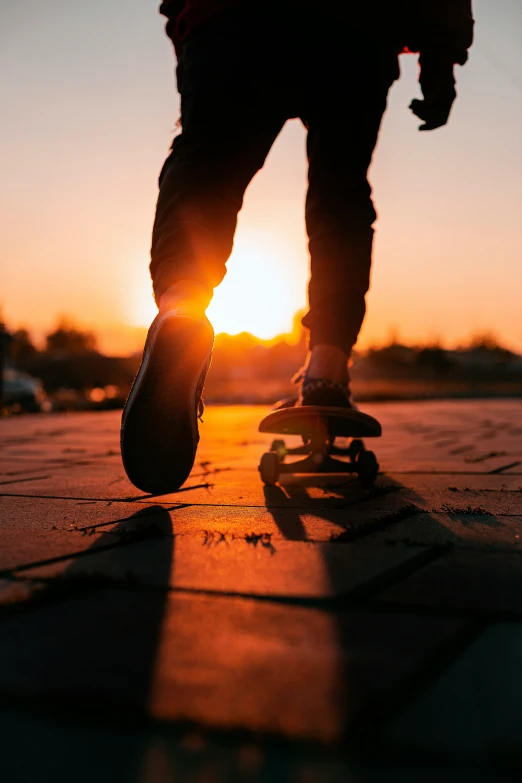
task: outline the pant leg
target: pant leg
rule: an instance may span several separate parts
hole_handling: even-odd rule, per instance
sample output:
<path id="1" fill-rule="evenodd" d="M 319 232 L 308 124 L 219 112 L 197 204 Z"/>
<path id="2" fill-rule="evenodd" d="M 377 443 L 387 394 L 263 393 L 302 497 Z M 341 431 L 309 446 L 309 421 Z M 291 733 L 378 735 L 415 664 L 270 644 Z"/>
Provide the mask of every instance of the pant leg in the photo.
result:
<path id="1" fill-rule="evenodd" d="M 247 186 L 257 171 L 261 168 L 270 149 L 286 120 L 283 102 L 277 99 L 277 67 L 266 68 L 262 37 L 255 21 L 244 14 L 230 12 L 212 21 L 188 36 L 180 55 L 177 73 L 181 102 L 182 133 L 177 136 L 160 176 L 160 189 L 153 231 L 150 268 L 156 300 L 168 286 L 182 279 L 194 280 L 211 290 L 220 283 L 226 272 L 225 264 L 232 250 L 237 218 Z"/>
<path id="2" fill-rule="evenodd" d="M 322 64 L 315 78 L 322 80 L 321 89 L 313 89 L 308 93 L 305 122 L 308 128 L 307 149 L 309 164 L 309 185 L 306 203 L 306 220 L 311 260 L 311 275 L 309 285 L 309 310 L 302 322 L 310 331 L 310 346 L 325 343 L 334 345 L 349 353 L 356 342 L 365 314 L 365 295 L 369 287 L 374 222 L 376 217 L 367 176 L 391 84 L 399 75 L 398 59 L 392 47 L 369 45 L 365 48 L 342 49 L 330 40 L 330 48 L 321 52 Z"/>

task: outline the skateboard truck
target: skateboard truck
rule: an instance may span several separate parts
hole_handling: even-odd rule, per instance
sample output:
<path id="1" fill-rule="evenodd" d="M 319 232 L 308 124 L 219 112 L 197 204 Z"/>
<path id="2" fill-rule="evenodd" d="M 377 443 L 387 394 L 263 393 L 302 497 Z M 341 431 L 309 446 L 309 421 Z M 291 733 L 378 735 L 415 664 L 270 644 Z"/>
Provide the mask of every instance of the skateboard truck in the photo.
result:
<path id="1" fill-rule="evenodd" d="M 373 484 L 378 473 L 379 466 L 374 452 L 365 449 L 362 439 L 352 438 L 347 446 L 341 447 L 334 444 L 335 437 L 329 436 L 326 426 L 315 431 L 307 437 L 303 436 L 304 445 L 297 447 L 288 447 L 283 439 L 277 439 L 272 442 L 270 450 L 261 456 L 259 470 L 262 481 L 267 485 L 275 485 L 281 474 L 356 474 L 360 481 L 366 484 Z M 303 459 L 291 462 L 285 462 L 287 455 L 304 455 Z"/>

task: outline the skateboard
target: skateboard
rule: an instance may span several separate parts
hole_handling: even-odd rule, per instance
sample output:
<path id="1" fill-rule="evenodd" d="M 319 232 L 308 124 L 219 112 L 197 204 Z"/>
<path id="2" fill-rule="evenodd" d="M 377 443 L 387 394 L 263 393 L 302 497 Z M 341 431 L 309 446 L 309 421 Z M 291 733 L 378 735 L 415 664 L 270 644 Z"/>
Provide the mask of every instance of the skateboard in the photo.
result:
<path id="1" fill-rule="evenodd" d="M 363 484 L 373 484 L 377 475 L 379 466 L 374 452 L 366 449 L 361 438 L 381 436 L 381 426 L 375 418 L 356 410 L 339 407 L 310 406 L 278 407 L 260 421 L 259 432 L 302 436 L 303 446 L 287 447 L 284 440 L 278 438 L 272 442 L 270 450 L 262 455 L 259 466 L 260 476 L 265 485 L 275 485 L 281 474 L 334 474 L 355 473 Z M 286 455 L 303 455 L 304 459 L 285 463 Z M 347 445 L 335 445 L 336 438 L 350 439 Z"/>

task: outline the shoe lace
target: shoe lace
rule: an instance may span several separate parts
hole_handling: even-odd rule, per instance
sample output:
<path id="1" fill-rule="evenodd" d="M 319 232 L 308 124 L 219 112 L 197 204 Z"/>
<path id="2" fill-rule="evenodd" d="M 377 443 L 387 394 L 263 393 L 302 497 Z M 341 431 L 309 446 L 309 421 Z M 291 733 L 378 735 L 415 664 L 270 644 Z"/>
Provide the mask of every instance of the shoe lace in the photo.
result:
<path id="1" fill-rule="evenodd" d="M 291 379 L 291 382 L 295 384 L 299 384 L 305 377 L 305 367 L 301 367 L 297 372 Z"/>

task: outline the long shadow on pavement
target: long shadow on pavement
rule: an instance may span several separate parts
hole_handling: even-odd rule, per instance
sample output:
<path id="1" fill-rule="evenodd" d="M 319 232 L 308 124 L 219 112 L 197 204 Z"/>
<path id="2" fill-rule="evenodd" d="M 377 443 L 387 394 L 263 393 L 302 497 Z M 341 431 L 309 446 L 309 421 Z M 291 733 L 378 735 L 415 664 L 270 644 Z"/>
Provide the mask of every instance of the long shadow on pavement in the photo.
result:
<path id="1" fill-rule="evenodd" d="M 3 695 L 9 699 L 10 693 L 24 701 L 65 706 L 82 714 L 99 712 L 101 704 L 105 714 L 116 712 L 146 716 L 154 676 L 168 595 L 168 586 L 172 568 L 175 540 L 172 534 L 172 522 L 168 511 L 159 505 L 125 519 L 97 540 L 95 545 L 75 559 L 60 575 L 52 578 L 26 609 L 32 610 L 7 619 L 9 638 L 0 643 L 0 662 L 14 674 Z M 149 565 L 164 585 L 163 589 L 138 588 L 131 579 L 110 579 L 111 565 L 117 575 L 119 562 L 125 558 L 126 543 L 157 537 L 161 542 L 155 550 L 155 562 Z M 86 556 L 101 553 L 104 559 L 104 574 L 86 574 L 82 567 Z M 29 634 L 35 643 L 25 646 L 19 642 Z M 139 524 L 132 530 L 133 520 L 139 520 Z"/>
<path id="2" fill-rule="evenodd" d="M 397 607 L 393 610 L 378 601 L 379 594 L 406 579 L 446 553 L 451 545 L 437 545 L 372 543 L 369 534 L 382 531 L 405 518 L 419 514 L 442 533 L 447 532 L 436 518 L 414 503 L 423 501 L 421 496 L 387 477 L 387 492 L 408 491 L 408 501 L 403 509 L 387 514 L 386 509 L 369 523 L 350 527 L 350 509 L 356 510 L 373 493 L 364 490 L 356 480 L 334 485 L 339 507 L 345 508 L 347 529 L 327 545 L 309 543 L 310 546 L 319 546 L 331 597 L 326 597 L 321 607 L 330 614 L 337 638 L 338 660 L 337 706 L 339 714 L 339 743 L 365 752 L 372 751 L 381 729 L 440 673 L 442 668 L 476 638 L 476 621 L 457 617 L 452 611 L 433 613 L 422 607 Z M 304 478 L 301 482 L 265 488 L 266 507 L 283 536 L 289 540 L 307 542 L 307 533 L 301 515 L 308 514 L 330 519 L 331 498 L 307 498 L 302 508 L 295 508 L 295 498 L 306 494 L 306 486 L 318 487 L 318 480 Z M 371 553 L 377 562 L 383 557 L 382 572 L 347 593 L 342 591 L 346 581 L 338 546 L 354 547 L 361 555 Z M 405 560 L 392 566 L 386 559 L 388 553 L 403 547 Z M 384 494 L 377 486 L 372 495 Z"/>

